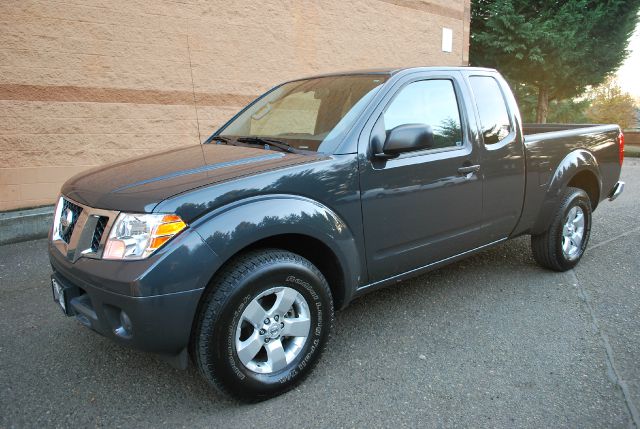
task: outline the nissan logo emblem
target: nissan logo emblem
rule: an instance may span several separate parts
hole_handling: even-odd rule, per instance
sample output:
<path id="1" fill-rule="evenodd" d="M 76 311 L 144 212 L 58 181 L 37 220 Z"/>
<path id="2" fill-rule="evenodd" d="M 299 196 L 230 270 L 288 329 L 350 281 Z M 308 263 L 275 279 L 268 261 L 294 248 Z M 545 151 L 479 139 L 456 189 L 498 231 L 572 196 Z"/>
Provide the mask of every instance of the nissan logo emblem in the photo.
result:
<path id="1" fill-rule="evenodd" d="M 72 223 L 74 219 L 74 214 L 72 210 L 68 208 L 66 208 L 63 212 L 61 216 L 60 223 L 63 232 L 66 232 Z"/>

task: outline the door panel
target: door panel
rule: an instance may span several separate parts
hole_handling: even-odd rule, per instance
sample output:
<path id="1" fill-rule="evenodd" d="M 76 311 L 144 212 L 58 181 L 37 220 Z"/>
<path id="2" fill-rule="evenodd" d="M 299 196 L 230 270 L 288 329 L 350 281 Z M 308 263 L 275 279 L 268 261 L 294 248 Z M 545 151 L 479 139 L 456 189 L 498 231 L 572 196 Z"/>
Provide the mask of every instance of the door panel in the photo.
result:
<path id="1" fill-rule="evenodd" d="M 370 283 L 429 264 L 478 246 L 481 241 L 482 207 L 482 181 L 476 167 L 458 172 L 460 168 L 480 165 L 478 154 L 471 143 L 466 126 L 466 114 L 456 107 L 461 104 L 460 88 L 454 79 L 425 78 L 407 84 L 399 90 L 378 119 L 371 133 L 371 139 L 385 139 L 391 128 L 408 123 L 422 123 L 431 126 L 434 131 L 435 149 L 406 153 L 395 159 L 378 159 L 370 154 L 362 158 L 361 177 L 363 219 Z"/>

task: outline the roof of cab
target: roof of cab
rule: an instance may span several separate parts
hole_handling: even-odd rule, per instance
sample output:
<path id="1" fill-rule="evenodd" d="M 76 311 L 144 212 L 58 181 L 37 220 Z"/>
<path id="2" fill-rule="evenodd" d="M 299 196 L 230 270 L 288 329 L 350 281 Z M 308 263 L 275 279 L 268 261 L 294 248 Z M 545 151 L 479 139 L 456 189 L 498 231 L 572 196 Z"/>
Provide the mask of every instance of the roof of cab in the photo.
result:
<path id="1" fill-rule="evenodd" d="M 348 71 L 334 72 L 308 76 L 300 79 L 305 79 L 336 76 L 357 75 L 371 74 L 374 75 L 393 75 L 401 72 L 420 71 L 495 71 L 494 69 L 486 68 L 462 66 L 415 66 L 413 67 L 387 68 L 374 68 Z"/>

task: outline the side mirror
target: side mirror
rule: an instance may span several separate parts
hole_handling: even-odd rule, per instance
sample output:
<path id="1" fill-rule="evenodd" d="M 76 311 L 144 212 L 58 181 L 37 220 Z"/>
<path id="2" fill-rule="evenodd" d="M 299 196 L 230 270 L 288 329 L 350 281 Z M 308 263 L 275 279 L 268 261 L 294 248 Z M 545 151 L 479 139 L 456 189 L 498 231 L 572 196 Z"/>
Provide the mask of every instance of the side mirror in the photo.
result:
<path id="1" fill-rule="evenodd" d="M 423 124 L 404 124 L 393 128 L 389 133 L 382 148 L 382 152 L 374 156 L 381 158 L 390 158 L 397 157 L 399 154 L 412 151 L 428 149 L 434 147 L 434 138 L 431 126 Z"/>

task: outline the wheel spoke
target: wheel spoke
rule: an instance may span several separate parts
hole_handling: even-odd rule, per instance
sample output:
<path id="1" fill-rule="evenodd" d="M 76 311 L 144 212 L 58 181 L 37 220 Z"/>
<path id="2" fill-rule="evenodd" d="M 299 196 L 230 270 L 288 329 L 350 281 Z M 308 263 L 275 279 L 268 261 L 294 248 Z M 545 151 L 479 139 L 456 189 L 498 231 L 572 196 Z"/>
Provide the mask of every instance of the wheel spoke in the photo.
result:
<path id="1" fill-rule="evenodd" d="M 575 243 L 581 244 L 583 236 L 583 230 L 578 230 L 573 234 L 572 239 Z"/>
<path id="2" fill-rule="evenodd" d="M 575 217 L 572 221 L 573 224 L 576 229 L 584 226 L 584 216 L 582 212 L 577 212 L 576 216 Z"/>
<path id="3" fill-rule="evenodd" d="M 574 240 L 574 238 L 572 237 L 569 239 L 571 244 L 569 253 L 572 254 L 577 250 L 578 246 Z"/>
<path id="4" fill-rule="evenodd" d="M 251 323 L 255 329 L 259 329 L 261 326 L 266 316 L 266 312 L 262 306 L 255 300 L 252 300 L 245 310 L 243 314 L 244 319 Z"/>
<path id="5" fill-rule="evenodd" d="M 277 339 L 265 345 L 265 348 L 267 352 L 268 360 L 267 361 L 271 368 L 271 371 L 278 371 L 284 368 L 287 364 L 286 355 L 280 339 Z"/>
<path id="6" fill-rule="evenodd" d="M 568 254 L 570 250 L 571 246 L 571 239 L 568 237 L 563 237 L 562 242 L 562 247 L 565 254 Z"/>
<path id="7" fill-rule="evenodd" d="M 569 222 L 571 222 L 575 219 L 577 211 L 577 207 L 573 206 L 569 212 L 567 217 Z"/>
<path id="8" fill-rule="evenodd" d="M 282 335 L 286 336 L 299 337 L 307 337 L 309 333 L 310 325 L 310 318 L 300 318 L 294 318 L 284 319 L 284 327 L 282 331 Z"/>
<path id="9" fill-rule="evenodd" d="M 298 292 L 290 288 L 286 288 L 281 291 L 277 293 L 277 297 L 276 301 L 268 313 L 272 314 L 276 314 L 283 315 L 290 310 L 298 295 Z"/>
<path id="10" fill-rule="evenodd" d="M 261 341 L 257 332 L 255 332 L 246 340 L 241 342 L 239 347 L 237 349 L 238 358 L 239 357 L 243 364 L 247 365 L 258 353 L 263 346 L 263 342 Z"/>

